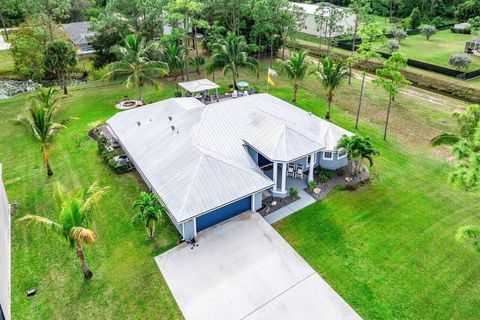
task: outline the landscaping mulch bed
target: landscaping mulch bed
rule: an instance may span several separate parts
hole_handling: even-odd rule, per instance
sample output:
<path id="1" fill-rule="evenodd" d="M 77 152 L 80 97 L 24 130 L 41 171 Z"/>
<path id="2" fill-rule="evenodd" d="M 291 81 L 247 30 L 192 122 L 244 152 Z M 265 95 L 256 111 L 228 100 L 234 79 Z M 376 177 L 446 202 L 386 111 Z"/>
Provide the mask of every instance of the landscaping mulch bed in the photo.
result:
<path id="1" fill-rule="evenodd" d="M 290 195 L 284 198 L 275 198 L 271 196 L 264 199 L 263 198 L 262 204 L 265 206 L 260 210 L 258 210 L 258 213 L 264 217 L 300 199 L 300 197 L 298 196 L 292 196 Z M 276 204 L 274 205 L 271 204 L 275 202 Z"/>
<path id="2" fill-rule="evenodd" d="M 370 175 L 368 171 L 364 170 L 355 178 L 351 177 L 351 174 L 345 174 L 341 176 L 335 176 L 331 178 L 331 179 L 324 183 L 319 183 L 316 187 L 320 189 L 320 193 L 316 193 L 308 188 L 305 188 L 304 191 L 311 195 L 316 201 L 321 200 L 325 198 L 331 191 L 331 190 L 337 186 L 345 186 L 345 189 L 353 191 L 357 189 L 367 182 L 369 181 Z M 351 181 L 347 181 L 346 178 L 351 178 Z"/>

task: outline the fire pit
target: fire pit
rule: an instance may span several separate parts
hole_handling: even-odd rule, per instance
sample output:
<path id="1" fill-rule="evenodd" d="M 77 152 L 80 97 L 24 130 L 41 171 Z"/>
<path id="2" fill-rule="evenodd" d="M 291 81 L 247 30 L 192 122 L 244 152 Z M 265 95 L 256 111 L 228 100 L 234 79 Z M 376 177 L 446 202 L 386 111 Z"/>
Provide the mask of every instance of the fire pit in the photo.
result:
<path id="1" fill-rule="evenodd" d="M 116 107 L 117 109 L 126 110 L 139 106 L 143 105 L 142 101 L 138 100 L 125 100 L 127 101 L 123 101 L 116 104 Z"/>

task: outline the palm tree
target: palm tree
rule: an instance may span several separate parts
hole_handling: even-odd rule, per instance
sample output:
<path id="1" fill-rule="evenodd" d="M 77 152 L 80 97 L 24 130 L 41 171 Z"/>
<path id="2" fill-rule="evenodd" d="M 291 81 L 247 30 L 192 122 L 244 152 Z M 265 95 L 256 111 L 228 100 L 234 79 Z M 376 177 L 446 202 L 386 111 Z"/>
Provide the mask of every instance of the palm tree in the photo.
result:
<path id="1" fill-rule="evenodd" d="M 142 224 L 146 228 L 147 232 L 149 238 L 153 238 L 155 232 L 155 228 L 156 224 L 162 217 L 165 211 L 165 209 L 160 203 L 158 198 L 156 194 L 152 193 L 141 192 L 140 199 L 135 201 L 133 207 L 139 209 L 138 213 L 131 219 L 134 225 Z"/>
<path id="2" fill-rule="evenodd" d="M 472 104 L 474 105 L 469 105 L 466 111 L 461 113 L 457 112 L 453 113 L 453 116 L 457 123 L 458 133 L 443 133 L 433 138 L 431 142 L 433 146 L 448 145 L 452 146 L 458 143 L 463 140 L 469 141 L 472 140 L 480 122 L 480 105 L 476 104 Z"/>
<path id="3" fill-rule="evenodd" d="M 72 249 L 76 248 L 77 256 L 80 261 L 85 279 L 88 280 L 92 278 L 93 273 L 88 267 L 84 257 L 83 244 L 91 244 L 96 240 L 96 236 L 95 232 L 89 229 L 92 222 L 92 214 L 95 210 L 95 206 L 109 187 L 100 188 L 96 181 L 90 187 L 71 195 L 67 193 L 64 187 L 59 182 L 54 193 L 54 198 L 58 207 L 58 217 L 57 222 L 45 217 L 36 215 L 27 215 L 17 220 L 18 221 L 40 226 L 43 230 L 57 234 L 66 240 Z"/>
<path id="4" fill-rule="evenodd" d="M 247 55 L 251 50 L 251 46 L 247 45 L 245 38 L 242 36 L 238 36 L 233 33 L 228 33 L 225 39 L 223 39 L 213 45 L 212 48 L 213 54 L 211 58 L 211 65 L 218 69 L 222 68 L 225 76 L 229 71 L 232 75 L 233 87 L 237 89 L 236 80 L 239 75 L 239 68 L 246 67 L 257 73 L 259 65 L 259 61 Z"/>
<path id="5" fill-rule="evenodd" d="M 160 60 L 165 63 L 168 67 L 169 75 L 174 77 L 175 84 L 178 84 L 178 79 L 181 74 L 181 80 L 185 80 L 184 79 L 185 72 L 188 80 L 188 65 L 194 63 L 194 58 L 188 56 L 188 53 L 191 49 L 188 47 L 182 45 L 178 46 L 173 43 L 167 43 L 163 49 L 160 56 Z"/>
<path id="6" fill-rule="evenodd" d="M 48 108 L 58 104 L 59 100 L 59 98 L 55 95 L 58 93 L 58 89 L 57 89 L 53 87 L 43 88 L 45 87 L 40 87 L 36 90 L 36 94 L 30 98 L 34 99 L 43 104 Z"/>
<path id="7" fill-rule="evenodd" d="M 43 159 L 47 169 L 47 176 L 53 176 L 53 171 L 50 164 L 50 146 L 53 140 L 54 136 L 60 128 L 65 127 L 62 123 L 57 123 L 54 118 L 58 104 L 52 102 L 51 96 L 47 99 L 43 94 L 44 92 L 36 98 L 31 100 L 30 104 L 21 115 L 16 118 L 15 122 L 26 127 L 40 143 L 41 147 L 40 149 L 43 155 Z M 42 99 L 46 100 L 42 102 L 37 101 Z"/>
<path id="8" fill-rule="evenodd" d="M 124 84 L 128 89 L 134 86 L 138 88 L 139 100 L 143 101 L 142 89 L 145 84 L 151 84 L 158 89 L 159 83 L 155 78 L 168 74 L 168 65 L 163 62 L 153 61 L 149 59 L 150 53 L 154 45 L 153 43 L 148 43 L 143 39 L 134 34 L 126 36 L 123 46 L 117 46 L 115 49 L 121 57 L 121 61 L 111 63 L 109 66 L 110 71 L 104 76 L 108 79 L 121 79 L 125 81 Z"/>
<path id="9" fill-rule="evenodd" d="M 346 151 L 351 171 L 354 176 L 358 175 L 361 168 L 361 165 L 366 158 L 372 167 L 373 165 L 373 156 L 380 154 L 378 151 L 374 149 L 369 138 L 370 137 L 361 137 L 357 135 L 349 136 L 344 135 L 339 141 L 337 145 L 337 149 L 342 149 Z"/>
<path id="10" fill-rule="evenodd" d="M 322 60 L 322 68 L 318 71 L 314 72 L 316 76 L 320 79 L 323 87 L 327 92 L 327 110 L 325 118 L 329 121 L 331 116 L 331 107 L 335 90 L 338 89 L 347 73 L 347 70 L 344 63 L 340 61 L 336 63 L 332 57 L 328 57 L 323 59 Z"/>
<path id="11" fill-rule="evenodd" d="M 299 88 L 298 81 L 303 80 L 309 68 L 310 62 L 307 58 L 308 51 L 304 50 L 297 51 L 299 52 L 294 52 L 288 60 L 284 61 L 279 60 L 282 65 L 282 70 L 286 73 L 288 78 L 294 80 L 293 93 L 292 98 L 292 102 L 296 102 L 298 89 Z"/>

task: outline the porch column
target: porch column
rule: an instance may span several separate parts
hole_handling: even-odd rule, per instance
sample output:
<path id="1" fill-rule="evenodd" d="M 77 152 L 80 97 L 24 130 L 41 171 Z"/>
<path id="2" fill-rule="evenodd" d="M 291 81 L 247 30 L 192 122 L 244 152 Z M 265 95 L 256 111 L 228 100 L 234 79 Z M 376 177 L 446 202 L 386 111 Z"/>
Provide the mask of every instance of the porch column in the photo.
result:
<path id="1" fill-rule="evenodd" d="M 277 191 L 277 167 L 278 163 L 277 162 L 273 162 L 273 183 L 274 181 L 273 191 Z"/>
<path id="2" fill-rule="evenodd" d="M 282 169 L 281 192 L 284 193 L 286 192 L 286 177 L 287 167 L 287 163 L 282 163 Z"/>
<path id="3" fill-rule="evenodd" d="M 314 173 L 315 157 L 315 153 L 312 153 L 310 157 L 310 162 L 309 166 L 310 166 L 308 177 L 308 182 L 312 182 L 314 179 Z"/>

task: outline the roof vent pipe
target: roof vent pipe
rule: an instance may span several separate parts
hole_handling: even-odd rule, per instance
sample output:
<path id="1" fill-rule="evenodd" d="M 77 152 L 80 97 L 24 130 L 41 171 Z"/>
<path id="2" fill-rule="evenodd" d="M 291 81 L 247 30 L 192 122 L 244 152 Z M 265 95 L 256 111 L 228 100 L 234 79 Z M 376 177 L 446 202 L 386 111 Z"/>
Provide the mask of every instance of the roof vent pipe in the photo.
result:
<path id="1" fill-rule="evenodd" d="M 141 126 L 141 122 L 137 121 L 137 126 L 140 127 Z"/>
<path id="2" fill-rule="evenodd" d="M 173 117 L 172 116 L 168 116 L 169 121 L 172 121 L 173 119 Z"/>
<path id="3" fill-rule="evenodd" d="M 174 131 L 175 130 L 175 126 L 171 126 L 171 130 Z"/>

